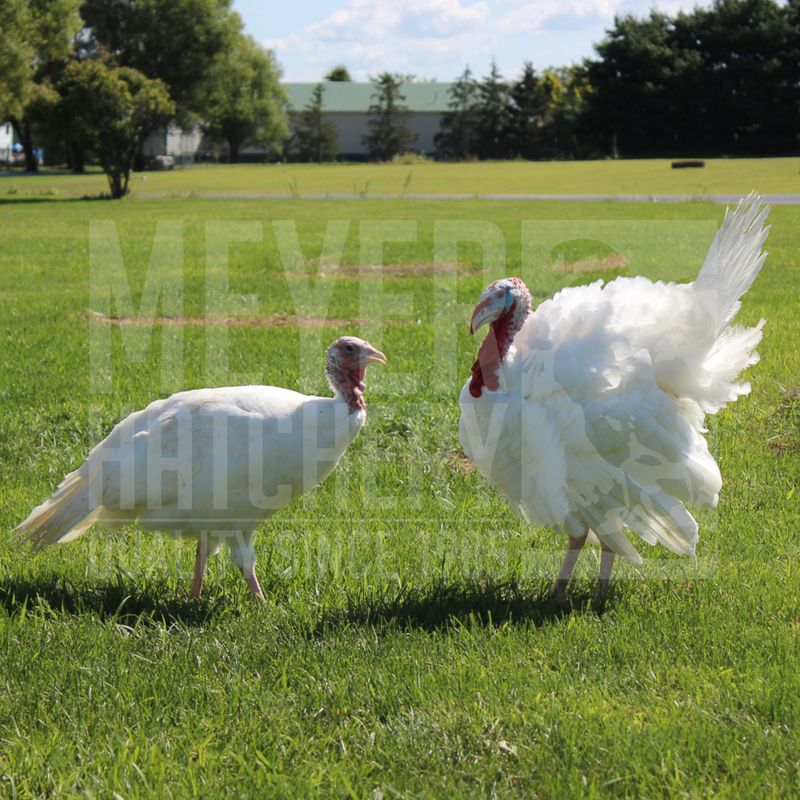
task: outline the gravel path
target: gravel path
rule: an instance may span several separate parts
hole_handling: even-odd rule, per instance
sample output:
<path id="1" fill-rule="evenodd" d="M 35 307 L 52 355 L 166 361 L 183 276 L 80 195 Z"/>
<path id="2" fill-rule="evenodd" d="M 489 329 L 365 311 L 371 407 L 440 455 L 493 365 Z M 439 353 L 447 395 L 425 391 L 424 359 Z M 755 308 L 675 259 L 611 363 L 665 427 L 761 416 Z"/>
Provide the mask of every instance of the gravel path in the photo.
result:
<path id="1" fill-rule="evenodd" d="M 375 193 L 363 194 L 341 193 L 292 195 L 279 193 L 271 194 L 235 193 L 194 193 L 178 194 L 159 193 L 155 194 L 138 194 L 134 196 L 143 199 L 162 199 L 170 197 L 190 197 L 204 199 L 243 199 L 280 200 L 292 199 L 313 200 L 409 199 L 414 200 L 462 200 L 545 201 L 597 202 L 601 201 L 674 203 L 691 202 L 708 202 L 722 204 L 736 203 L 743 196 L 739 194 L 689 195 L 657 194 L 461 194 L 457 193 L 437 194 L 389 194 Z M 764 194 L 762 200 L 773 205 L 800 205 L 800 194 Z"/>

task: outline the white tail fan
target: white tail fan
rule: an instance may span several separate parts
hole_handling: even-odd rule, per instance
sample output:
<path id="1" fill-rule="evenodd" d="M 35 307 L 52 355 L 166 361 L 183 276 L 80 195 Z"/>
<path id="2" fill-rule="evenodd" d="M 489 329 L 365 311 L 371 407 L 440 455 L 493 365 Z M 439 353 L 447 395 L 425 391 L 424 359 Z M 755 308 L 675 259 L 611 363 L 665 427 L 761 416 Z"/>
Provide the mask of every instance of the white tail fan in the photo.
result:
<path id="1" fill-rule="evenodd" d="M 711 306 L 716 308 L 715 316 L 718 336 L 726 329 L 740 308 L 739 298 L 749 289 L 764 263 L 767 253 L 762 250 L 770 228 L 764 224 L 770 210 L 755 192 L 739 201 L 733 212 L 727 210 L 722 225 L 715 236 L 694 286 L 697 292 L 710 295 Z"/>

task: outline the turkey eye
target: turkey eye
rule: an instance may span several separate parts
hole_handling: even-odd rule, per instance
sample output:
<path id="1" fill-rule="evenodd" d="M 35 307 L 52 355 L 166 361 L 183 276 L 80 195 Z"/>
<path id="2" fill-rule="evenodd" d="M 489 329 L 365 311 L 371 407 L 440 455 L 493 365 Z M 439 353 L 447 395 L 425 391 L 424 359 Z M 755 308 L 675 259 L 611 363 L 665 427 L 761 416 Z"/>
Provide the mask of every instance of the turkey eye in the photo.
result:
<path id="1" fill-rule="evenodd" d="M 348 353 L 354 352 L 353 351 L 354 347 L 350 344 L 347 344 L 345 348 Z"/>

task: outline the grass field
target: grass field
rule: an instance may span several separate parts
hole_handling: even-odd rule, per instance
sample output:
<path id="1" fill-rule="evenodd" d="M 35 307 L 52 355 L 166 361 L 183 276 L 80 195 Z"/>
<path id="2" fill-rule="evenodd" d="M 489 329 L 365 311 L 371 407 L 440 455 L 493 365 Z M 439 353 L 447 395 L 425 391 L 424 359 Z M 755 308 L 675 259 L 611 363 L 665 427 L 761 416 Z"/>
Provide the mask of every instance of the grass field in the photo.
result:
<path id="1" fill-rule="evenodd" d="M 562 539 L 520 524 L 481 478 L 465 469 L 457 454 L 457 396 L 475 353 L 466 315 L 488 276 L 521 273 L 539 300 L 561 286 L 595 277 L 591 264 L 602 243 L 618 257 L 605 272 L 691 279 L 723 212 L 711 204 L 540 203 L 461 201 L 128 200 L 115 203 L 8 197 L 0 207 L 0 797 L 458 797 L 790 797 L 800 782 L 800 490 L 800 321 L 798 317 L 800 207 L 774 208 L 767 265 L 743 304 L 741 322 L 768 320 L 750 395 L 715 418 L 709 437 L 726 479 L 719 511 L 702 513 L 698 564 L 649 552 L 667 579 L 623 569 L 602 615 L 588 607 L 597 557 L 589 554 L 565 614 L 546 595 Z M 10 531 L 119 417 L 173 388 L 249 379 L 323 392 L 323 346 L 344 332 L 364 335 L 388 354 L 389 365 L 368 375 L 368 426 L 323 487 L 263 525 L 257 541 L 259 572 L 268 602 L 258 609 L 222 553 L 211 565 L 206 599 L 193 603 L 187 594 L 194 548 L 131 529 L 113 537 L 93 531 L 79 541 L 30 557 L 11 540 Z M 90 315 L 89 226 L 94 219 L 115 222 L 135 309 L 142 295 L 158 221 L 183 221 L 183 265 L 173 263 L 168 278 L 184 288 L 181 319 L 143 331 L 143 360 L 131 360 L 134 325 L 114 325 Z M 215 306 L 214 322 L 230 316 L 227 372 L 219 325 L 203 326 L 208 283 L 223 267 L 206 261 L 207 239 L 220 221 L 247 221 L 263 239 L 231 245 L 230 307 Z M 288 172 L 267 168 L 148 175 L 148 190 L 211 191 L 238 174 L 247 191 L 285 191 Z M 347 219 L 351 227 L 344 254 L 334 280 L 329 305 L 311 303 L 306 272 L 315 272 L 327 221 Z M 476 234 L 499 232 L 505 248 L 484 271 L 476 246 L 461 246 L 455 271 L 437 244 L 449 220 Z M 111 335 L 113 355 L 109 392 L 93 390 L 89 338 L 99 330 Z M 273 221 L 293 220 L 309 263 L 283 264 L 275 237 Z M 789 176 L 760 161 L 763 190 L 789 191 Z M 163 342 L 180 332 L 184 356 L 164 373 Z M 384 247 L 385 269 L 373 271 L 376 235 L 416 238 Z M 748 191 L 745 172 L 714 189 Z M 565 165 L 559 191 L 577 191 L 571 165 Z M 580 190 L 606 191 L 609 172 Z M 87 192 L 67 177 L 57 192 Z M 403 171 L 389 169 L 376 184 L 402 179 Z M 515 176 L 503 191 L 523 190 Z"/>
<path id="2" fill-rule="evenodd" d="M 770 158 L 765 159 L 708 159 L 704 169 L 671 169 L 669 160 L 641 160 L 564 162 L 488 162 L 468 164 L 425 163 L 408 165 L 344 164 L 322 165 L 196 166 L 189 169 L 135 174 L 131 180 L 132 195 L 274 194 L 283 195 L 350 194 L 364 196 L 379 194 L 673 194 L 701 197 L 709 194 L 747 193 L 754 189 L 766 193 L 800 193 L 800 158 Z M 0 178 L 0 195 L 89 196 L 108 191 L 106 180 L 100 173 L 79 176 L 45 173 L 38 176 L 13 175 Z"/>

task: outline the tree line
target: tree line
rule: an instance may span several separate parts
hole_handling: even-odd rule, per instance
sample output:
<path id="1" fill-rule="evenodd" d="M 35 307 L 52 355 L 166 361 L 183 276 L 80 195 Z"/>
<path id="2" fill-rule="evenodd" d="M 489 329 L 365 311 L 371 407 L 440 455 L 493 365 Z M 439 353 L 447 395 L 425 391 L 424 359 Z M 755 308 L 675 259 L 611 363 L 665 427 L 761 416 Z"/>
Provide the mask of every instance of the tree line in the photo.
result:
<path id="1" fill-rule="evenodd" d="M 0 118 L 9 120 L 24 150 L 27 171 L 38 169 L 34 143 L 62 156 L 74 171 L 81 171 L 88 155 L 97 161 L 106 172 L 112 197 L 125 195 L 131 170 L 141 155 L 142 143 L 152 131 L 171 122 L 187 130 L 198 123 L 211 139 L 225 143 L 231 160 L 237 160 L 241 146 L 252 141 L 278 147 L 288 133 L 285 92 L 280 85 L 280 69 L 273 55 L 244 33 L 241 19 L 231 8 L 231 0 L 0 0 Z"/>
<path id="2" fill-rule="evenodd" d="M 435 157 L 454 160 L 519 158 L 528 159 L 562 159 L 632 156 L 791 154 L 800 151 L 800 0 L 716 0 L 712 6 L 670 16 L 655 10 L 645 17 L 619 16 L 596 48 L 596 56 L 576 65 L 539 71 L 526 62 L 520 75 L 508 81 L 493 63 L 487 75 L 477 79 L 468 68 L 451 84 L 448 107 L 435 140 Z M 411 77 L 386 72 L 374 78 L 375 92 L 365 144 L 373 160 L 385 160 L 415 148 L 403 88 Z M 323 87 L 320 83 L 309 107 L 295 119 L 297 142 L 312 139 L 321 145 L 309 150 L 298 147 L 294 154 L 301 160 L 332 160 L 337 156 L 335 135 L 321 113 Z"/>
<path id="3" fill-rule="evenodd" d="M 105 169 L 113 197 L 125 195 L 131 167 L 141 158 L 142 142 L 151 131 L 170 122 L 185 129 L 199 124 L 210 141 L 224 143 L 229 160 L 237 161 L 244 145 L 257 144 L 271 157 L 308 161 L 334 160 L 338 154 L 336 128 L 324 113 L 324 83 L 318 84 L 306 108 L 289 114 L 276 58 L 243 32 L 242 22 L 227 0 L 0 0 L 0 119 L 10 120 L 25 152 L 26 169 L 36 170 L 35 143 L 58 155 L 78 172 L 89 156 Z M 538 71 L 527 62 L 518 76 L 507 80 L 493 63 L 487 75 L 477 79 L 468 68 L 451 84 L 448 102 L 435 143 L 437 157 L 456 160 L 514 158 L 539 159 L 658 155 L 787 154 L 800 150 L 800 0 L 716 0 L 711 7 L 670 15 L 655 11 L 645 17 L 619 16 L 596 48 L 596 56 L 573 66 Z M 375 86 L 364 143 L 372 159 L 385 160 L 416 148 L 402 86 L 412 78 L 386 72 L 373 79 Z M 325 76 L 326 81 L 351 80 L 346 68 L 338 65 Z"/>

